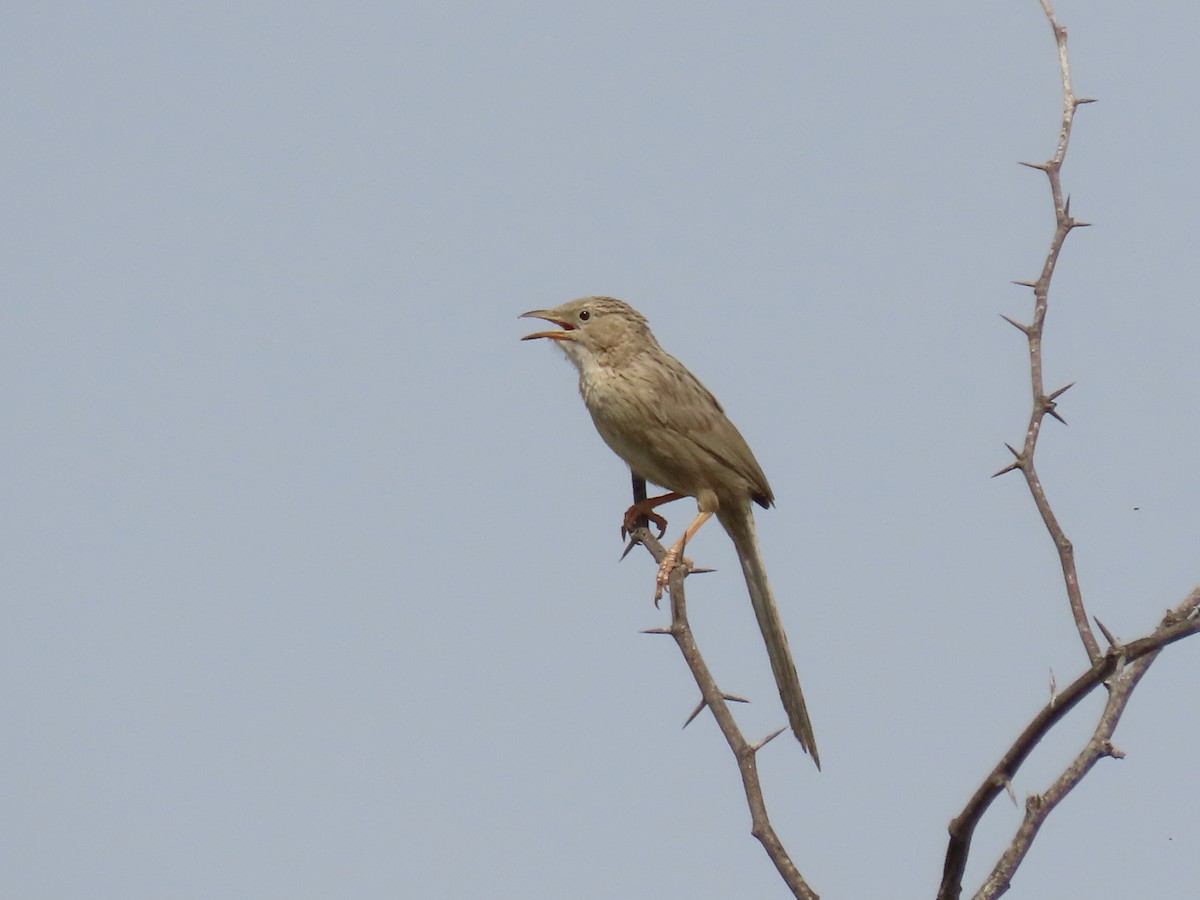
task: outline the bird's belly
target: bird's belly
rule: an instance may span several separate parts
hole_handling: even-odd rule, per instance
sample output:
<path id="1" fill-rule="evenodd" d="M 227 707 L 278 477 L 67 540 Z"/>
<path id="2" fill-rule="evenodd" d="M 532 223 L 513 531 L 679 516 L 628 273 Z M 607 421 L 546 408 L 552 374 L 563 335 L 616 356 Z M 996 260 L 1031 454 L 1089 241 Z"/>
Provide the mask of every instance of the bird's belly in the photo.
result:
<path id="1" fill-rule="evenodd" d="M 691 440 L 657 424 L 652 409 L 644 409 L 641 397 L 631 400 L 629 394 L 603 381 L 591 385 L 584 398 L 597 430 L 607 445 L 637 473 L 652 483 L 684 495 L 695 496 L 704 487 L 702 474 L 708 467 L 711 461 L 699 457 Z"/>

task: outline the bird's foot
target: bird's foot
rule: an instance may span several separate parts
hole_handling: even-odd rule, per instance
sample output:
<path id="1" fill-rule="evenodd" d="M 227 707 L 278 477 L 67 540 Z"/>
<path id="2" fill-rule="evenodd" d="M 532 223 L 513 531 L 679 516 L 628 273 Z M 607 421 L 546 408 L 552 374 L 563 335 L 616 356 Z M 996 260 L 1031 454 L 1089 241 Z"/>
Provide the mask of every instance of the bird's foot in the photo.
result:
<path id="1" fill-rule="evenodd" d="M 625 512 L 621 529 L 621 537 L 624 538 L 632 533 L 639 524 L 639 520 L 645 519 L 658 528 L 659 532 L 657 537 L 661 540 L 665 533 L 667 525 L 667 520 L 653 511 L 655 505 L 654 500 L 642 500 L 631 505 Z"/>
<path id="2" fill-rule="evenodd" d="M 686 575 L 692 571 L 693 565 L 691 559 L 681 558 L 678 548 L 672 547 L 664 556 L 656 575 L 655 605 L 658 606 L 664 592 L 668 587 L 670 578 L 675 568 L 683 568 Z"/>

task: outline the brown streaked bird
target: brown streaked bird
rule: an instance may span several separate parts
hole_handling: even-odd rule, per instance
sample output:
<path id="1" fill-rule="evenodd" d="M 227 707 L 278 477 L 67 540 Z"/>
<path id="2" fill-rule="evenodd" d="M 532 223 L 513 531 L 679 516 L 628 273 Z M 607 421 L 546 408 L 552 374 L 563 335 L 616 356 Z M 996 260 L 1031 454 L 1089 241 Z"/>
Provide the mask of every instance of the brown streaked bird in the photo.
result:
<path id="1" fill-rule="evenodd" d="M 813 731 L 786 636 L 758 549 L 751 502 L 766 508 L 774 503 L 772 491 L 750 448 L 711 393 L 679 361 L 663 350 L 649 329 L 645 318 L 629 305 L 612 297 L 584 297 L 551 309 L 535 310 L 521 314 L 557 324 L 561 329 L 528 334 L 523 340 L 546 339 L 554 341 L 578 369 L 580 393 L 599 433 L 610 448 L 629 465 L 633 473 L 668 490 L 669 494 L 633 505 L 624 519 L 626 527 L 643 514 L 662 522 L 652 511 L 656 505 L 685 496 L 697 498 L 698 515 L 666 554 L 656 577 L 656 599 L 660 597 L 688 542 L 708 519 L 715 515 L 735 545 L 778 689 L 794 735 L 820 768 Z"/>

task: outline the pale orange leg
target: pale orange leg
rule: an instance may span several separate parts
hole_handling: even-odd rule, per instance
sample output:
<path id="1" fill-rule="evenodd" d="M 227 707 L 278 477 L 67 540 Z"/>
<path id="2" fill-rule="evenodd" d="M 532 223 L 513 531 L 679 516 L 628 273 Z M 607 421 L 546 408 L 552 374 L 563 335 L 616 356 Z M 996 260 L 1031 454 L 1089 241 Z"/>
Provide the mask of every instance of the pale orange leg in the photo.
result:
<path id="1" fill-rule="evenodd" d="M 685 531 L 679 540 L 668 550 L 659 567 L 656 579 L 655 603 L 659 601 L 669 581 L 672 571 L 678 566 L 685 546 L 714 513 L 701 511 Z"/>
<path id="2" fill-rule="evenodd" d="M 638 519 L 645 517 L 659 529 L 658 539 L 661 539 L 665 533 L 667 520 L 653 511 L 656 507 L 675 500 L 682 499 L 685 495 L 674 492 L 669 492 L 661 496 L 645 499 L 631 505 L 625 513 L 621 530 L 622 539 L 631 533 L 637 525 Z"/>

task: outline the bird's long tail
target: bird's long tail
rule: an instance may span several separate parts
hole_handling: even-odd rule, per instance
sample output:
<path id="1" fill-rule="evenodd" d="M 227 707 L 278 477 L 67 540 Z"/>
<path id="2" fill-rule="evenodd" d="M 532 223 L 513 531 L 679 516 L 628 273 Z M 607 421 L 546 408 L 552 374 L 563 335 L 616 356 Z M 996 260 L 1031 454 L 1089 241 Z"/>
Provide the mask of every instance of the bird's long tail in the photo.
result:
<path id="1" fill-rule="evenodd" d="M 819 770 L 820 760 L 805 702 L 786 636 L 759 552 L 752 510 L 747 503 L 743 508 L 727 510 L 723 507 L 718 513 L 718 518 L 734 542 L 743 571 L 752 604 L 765 643 L 774 677 L 793 732 L 804 750 L 811 754 Z"/>

